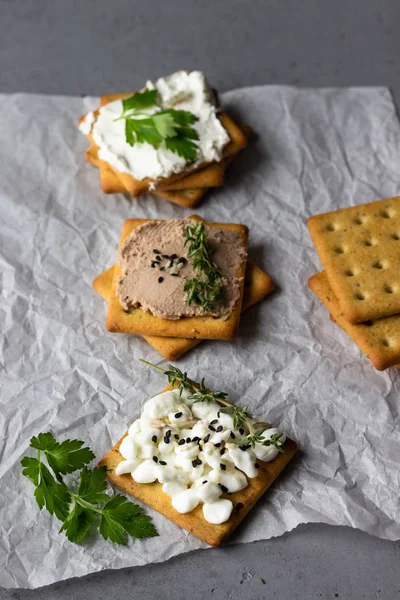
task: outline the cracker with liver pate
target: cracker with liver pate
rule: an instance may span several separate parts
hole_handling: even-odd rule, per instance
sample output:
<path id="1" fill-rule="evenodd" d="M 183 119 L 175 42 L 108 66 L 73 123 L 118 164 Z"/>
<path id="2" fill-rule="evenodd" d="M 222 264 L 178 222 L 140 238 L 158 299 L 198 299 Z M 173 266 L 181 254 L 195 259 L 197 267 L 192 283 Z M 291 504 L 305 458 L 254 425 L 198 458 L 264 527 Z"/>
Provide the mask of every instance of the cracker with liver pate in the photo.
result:
<path id="1" fill-rule="evenodd" d="M 391 316 L 362 323 L 356 324 L 349 323 L 345 317 L 337 299 L 330 286 L 326 273 L 323 271 L 316 274 L 309 279 L 308 286 L 324 305 L 330 313 L 332 320 L 342 327 L 359 348 L 366 355 L 377 370 L 382 370 L 400 364 L 400 315 Z"/>
<path id="2" fill-rule="evenodd" d="M 224 523 L 217 525 L 212 524 L 205 520 L 200 504 L 190 513 L 182 514 L 176 511 L 172 506 L 170 497 L 162 491 L 162 484 L 158 482 L 147 484 L 139 484 L 135 482 L 130 474 L 116 475 L 115 468 L 123 459 L 119 451 L 120 444 L 126 433 L 104 457 L 98 465 L 107 467 L 107 476 L 110 482 L 169 519 L 171 521 L 212 546 L 219 546 L 224 543 L 284 469 L 297 452 L 297 444 L 292 440 L 287 438 L 283 446 L 283 451 L 271 462 L 258 461 L 260 466 L 258 476 L 252 479 L 248 478 L 248 486 L 240 491 L 229 494 L 222 494 L 221 498 L 227 498 L 232 501 L 234 508 L 230 518 Z M 171 388 L 168 386 L 165 391 Z"/>
<path id="3" fill-rule="evenodd" d="M 350 323 L 358 323 L 400 313 L 400 273 L 399 269 L 400 249 L 400 196 L 311 217 L 308 221 L 308 227 L 321 261 L 325 269 L 329 284 L 339 303 L 345 319 Z"/>
<path id="4" fill-rule="evenodd" d="M 248 262 L 246 268 L 242 308 L 242 312 L 259 302 L 274 290 L 275 285 L 272 279 L 254 263 Z M 173 338 L 157 336 L 143 336 L 144 339 L 168 361 L 174 361 L 178 359 L 193 348 L 200 344 L 202 340 L 194 340 L 183 338 Z M 113 266 L 94 279 L 92 284 L 95 291 L 108 303 L 110 297 L 113 281 L 114 267 Z"/>
<path id="5" fill-rule="evenodd" d="M 208 316 L 198 316 L 184 317 L 176 320 L 172 320 L 155 316 L 148 311 L 146 312 L 139 308 L 124 309 L 116 292 L 116 283 L 121 274 L 121 268 L 116 265 L 114 272 L 114 279 L 106 319 L 106 326 L 109 331 L 117 333 L 125 333 L 196 339 L 213 339 L 230 340 L 235 338 L 239 324 L 243 294 L 246 260 L 242 260 L 236 274 L 239 290 L 239 297 L 232 311 L 226 316 L 219 318 Z M 247 229 L 244 225 L 232 224 L 206 223 L 208 226 L 238 233 L 241 239 L 244 251 L 246 250 L 248 233 Z M 146 223 L 150 223 L 155 221 L 144 219 L 128 219 L 123 226 L 119 247 L 121 248 L 125 240 L 132 232 L 136 228 Z M 192 216 L 188 218 L 202 222 L 201 217 Z"/>

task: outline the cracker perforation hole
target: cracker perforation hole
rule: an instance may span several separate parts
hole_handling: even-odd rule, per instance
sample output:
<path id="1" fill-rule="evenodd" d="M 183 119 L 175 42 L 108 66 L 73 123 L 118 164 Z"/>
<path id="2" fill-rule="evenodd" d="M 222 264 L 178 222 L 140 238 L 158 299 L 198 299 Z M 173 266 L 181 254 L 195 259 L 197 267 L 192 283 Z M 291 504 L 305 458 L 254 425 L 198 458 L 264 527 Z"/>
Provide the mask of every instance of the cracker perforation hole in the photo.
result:
<path id="1" fill-rule="evenodd" d="M 394 291 L 393 287 L 389 285 L 385 285 L 384 288 L 384 292 L 389 294 L 393 294 L 394 292 Z"/>
<path id="2" fill-rule="evenodd" d="M 366 240 L 364 243 L 365 246 L 370 247 L 375 245 L 375 242 L 372 240 Z"/>
<path id="3" fill-rule="evenodd" d="M 360 225 L 364 223 L 364 219 L 361 217 L 357 217 L 353 219 L 353 223 L 357 225 Z"/>
<path id="4" fill-rule="evenodd" d="M 354 297 L 358 300 L 362 301 L 365 300 L 365 295 L 360 292 L 356 292 L 354 295 Z"/>
<path id="5" fill-rule="evenodd" d="M 382 339 L 381 342 L 384 347 L 389 347 L 390 345 L 390 344 L 389 340 L 385 339 Z"/>
<path id="6" fill-rule="evenodd" d="M 326 231 L 331 232 L 335 231 L 337 228 L 335 224 L 330 223 L 326 225 Z"/>
<path id="7" fill-rule="evenodd" d="M 388 211 L 389 210 L 384 209 L 380 211 L 379 214 L 380 217 L 388 219 L 392 217 Z"/>
<path id="8" fill-rule="evenodd" d="M 339 246 L 334 248 L 334 253 L 340 255 L 338 254 L 342 254 L 344 253 L 344 249 L 341 247 Z"/>
<path id="9" fill-rule="evenodd" d="M 384 269 L 384 266 L 381 261 L 377 260 L 372 265 L 373 268 L 381 270 Z"/>
<path id="10" fill-rule="evenodd" d="M 353 277 L 355 275 L 353 271 L 350 269 L 346 269 L 348 270 L 344 270 L 346 271 L 344 272 L 347 277 Z"/>
<path id="11" fill-rule="evenodd" d="M 399 241 L 400 239 L 400 235 L 399 235 L 396 233 L 395 233 L 391 235 L 391 238 L 396 241 Z"/>

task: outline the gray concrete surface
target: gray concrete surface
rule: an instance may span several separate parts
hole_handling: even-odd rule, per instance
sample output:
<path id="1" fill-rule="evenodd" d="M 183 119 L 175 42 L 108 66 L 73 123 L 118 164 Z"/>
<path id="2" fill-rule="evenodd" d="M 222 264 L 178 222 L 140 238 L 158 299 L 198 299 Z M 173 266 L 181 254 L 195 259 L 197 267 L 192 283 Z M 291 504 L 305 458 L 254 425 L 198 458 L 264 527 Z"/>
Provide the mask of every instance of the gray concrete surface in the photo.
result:
<path id="1" fill-rule="evenodd" d="M 310 86 L 389 85 L 400 104 L 400 39 L 398 35 L 400 4 L 398 0 L 183 0 L 0 0 L 0 90 L 75 95 L 135 89 L 147 79 L 181 68 L 198 68 L 205 71 L 213 85 L 223 90 L 245 85 L 279 83 Z M 400 544 L 382 541 L 350 529 L 312 525 L 301 527 L 279 539 L 191 553 L 162 564 L 120 571 L 110 571 L 32 591 L 0 591 L 0 600 L 111 599 L 140 598 L 144 600 L 172 597 L 176 599 L 254 600 L 263 599 L 391 599 L 400 597 L 399 557 Z"/>

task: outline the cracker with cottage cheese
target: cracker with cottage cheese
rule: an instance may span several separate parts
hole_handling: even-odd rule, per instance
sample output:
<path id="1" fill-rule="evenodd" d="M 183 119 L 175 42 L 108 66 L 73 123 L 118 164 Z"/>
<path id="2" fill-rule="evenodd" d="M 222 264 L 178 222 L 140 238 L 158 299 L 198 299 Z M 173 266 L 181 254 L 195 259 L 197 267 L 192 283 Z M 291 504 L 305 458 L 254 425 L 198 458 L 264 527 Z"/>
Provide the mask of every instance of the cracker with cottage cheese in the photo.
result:
<path id="1" fill-rule="evenodd" d="M 224 412 L 221 404 L 215 401 L 199 402 L 190 397 L 190 392 L 185 390 L 180 394 L 168 386 L 164 392 L 146 401 L 141 416 L 130 427 L 128 431 L 105 456 L 99 464 L 107 468 L 109 481 L 210 545 L 219 546 L 225 542 L 294 456 L 297 451 L 297 444 L 275 428 L 270 427 L 265 423 L 258 423 L 252 418 L 243 423 L 236 424 L 233 416 Z M 249 436 L 254 429 L 261 433 L 253 445 L 249 444 Z"/>

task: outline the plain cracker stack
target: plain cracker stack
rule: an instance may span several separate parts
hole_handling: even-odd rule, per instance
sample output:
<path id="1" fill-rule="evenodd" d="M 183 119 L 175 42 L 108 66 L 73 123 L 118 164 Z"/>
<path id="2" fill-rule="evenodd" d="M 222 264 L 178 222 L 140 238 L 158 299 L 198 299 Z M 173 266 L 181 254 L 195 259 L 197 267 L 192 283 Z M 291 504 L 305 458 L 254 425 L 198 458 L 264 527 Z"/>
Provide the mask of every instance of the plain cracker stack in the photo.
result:
<path id="1" fill-rule="evenodd" d="M 155 182 L 147 178 L 139 181 L 129 174 L 120 172 L 115 169 L 109 164 L 98 157 L 98 148 L 91 135 L 87 136 L 91 144 L 86 153 L 86 160 L 90 163 L 99 168 L 102 191 L 108 194 L 119 193 L 127 193 L 132 196 L 137 196 L 148 192 L 151 184 L 156 184 L 156 188 L 151 192 L 155 195 L 185 208 L 191 208 L 197 205 L 210 188 L 222 186 L 224 180 L 225 170 L 227 166 L 233 159 L 247 144 L 247 140 L 253 133 L 250 127 L 236 124 L 226 113 L 222 112 L 219 117 L 222 124 L 230 136 L 231 140 L 223 150 L 223 157 L 220 162 L 201 165 L 195 168 L 191 168 Z M 113 101 L 131 96 L 133 93 L 123 93 L 102 96 L 100 100 L 100 108 Z M 83 121 L 84 115 L 79 121 Z"/>
<path id="2" fill-rule="evenodd" d="M 351 323 L 359 323 L 400 313 L 400 272 L 399 268 L 400 250 L 400 196 L 388 199 L 348 208 L 312 217 L 308 220 L 308 227 L 322 264 L 325 269 L 329 284 L 337 299 L 347 321 Z"/>
<path id="3" fill-rule="evenodd" d="M 400 197 L 392 198 L 311 217 L 308 222 L 308 228 L 325 270 L 310 278 L 308 285 L 329 311 L 331 319 L 343 328 L 364 354 L 368 357 L 375 368 L 381 370 L 397 365 L 400 361 L 400 241 Z"/>
<path id="4" fill-rule="evenodd" d="M 272 279 L 254 263 L 248 262 L 246 268 L 243 297 L 242 306 L 242 312 L 258 303 L 275 289 L 275 285 Z M 174 361 L 178 359 L 193 348 L 200 344 L 202 340 L 155 336 L 143 336 L 144 339 L 168 361 Z M 114 266 L 113 266 L 93 280 L 92 284 L 95 291 L 108 303 L 110 298 L 114 276 Z"/>
<path id="5" fill-rule="evenodd" d="M 115 468 L 123 459 L 119 451 L 119 447 L 126 433 L 98 464 L 107 468 L 107 476 L 110 482 L 164 516 L 174 523 L 188 531 L 200 539 L 213 546 L 219 546 L 224 543 L 284 469 L 297 452 L 297 444 L 292 440 L 287 438 L 283 446 L 283 451 L 271 462 L 258 461 L 260 466 L 258 476 L 252 479 L 248 478 L 248 486 L 240 491 L 229 494 L 222 494 L 221 499 L 226 498 L 232 501 L 234 507 L 230 518 L 225 522 L 219 525 L 212 524 L 205 520 L 200 504 L 191 513 L 181 514 L 172 507 L 171 500 L 162 490 L 162 484 L 157 482 L 149 484 L 139 484 L 134 481 L 130 474 L 116 475 Z M 170 389 L 169 385 L 164 391 Z"/>

